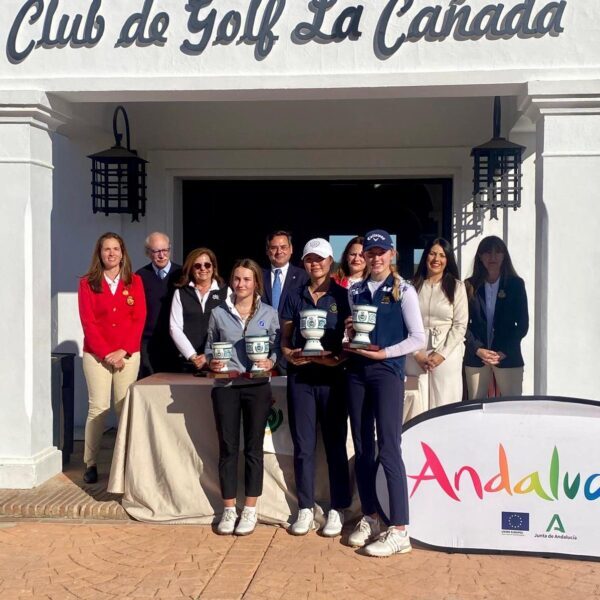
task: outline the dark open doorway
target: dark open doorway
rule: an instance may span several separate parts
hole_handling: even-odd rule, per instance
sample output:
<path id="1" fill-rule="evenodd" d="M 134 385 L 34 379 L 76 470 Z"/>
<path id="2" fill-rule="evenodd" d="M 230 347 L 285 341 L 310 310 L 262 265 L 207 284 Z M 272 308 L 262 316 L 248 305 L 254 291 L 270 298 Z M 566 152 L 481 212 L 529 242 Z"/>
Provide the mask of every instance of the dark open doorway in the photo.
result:
<path id="1" fill-rule="evenodd" d="M 183 245 L 185 254 L 195 247 L 206 246 L 214 250 L 218 258 L 220 271 L 226 278 L 236 258 L 251 257 L 266 266 L 265 237 L 269 232 L 280 229 L 293 232 L 294 255 L 293 262 L 298 264 L 303 244 L 313 237 L 351 236 L 361 234 L 373 228 L 383 228 L 396 235 L 400 271 L 403 277 L 412 277 L 414 267 L 427 240 L 440 235 L 451 240 L 452 218 L 452 179 L 400 180 L 189 180 L 183 181 Z"/>

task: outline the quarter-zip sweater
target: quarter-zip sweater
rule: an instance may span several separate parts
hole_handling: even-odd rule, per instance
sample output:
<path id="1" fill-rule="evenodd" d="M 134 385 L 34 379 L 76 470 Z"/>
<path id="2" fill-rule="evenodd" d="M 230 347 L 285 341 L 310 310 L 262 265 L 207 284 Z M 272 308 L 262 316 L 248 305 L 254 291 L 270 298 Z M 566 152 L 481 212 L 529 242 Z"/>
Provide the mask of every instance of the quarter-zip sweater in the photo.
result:
<path id="1" fill-rule="evenodd" d="M 211 311 L 208 328 L 207 342 L 205 348 L 205 355 L 209 363 L 213 358 L 212 343 L 217 342 L 231 342 L 233 346 L 232 357 L 229 362 L 228 367 L 231 371 L 246 372 L 252 368 L 252 362 L 247 356 L 244 336 L 269 336 L 271 352 L 269 357 L 275 364 L 280 357 L 280 332 L 278 312 L 271 306 L 257 299 L 258 305 L 255 313 L 246 326 L 234 307 L 232 296 Z M 233 385 L 246 384 L 253 381 L 242 378 L 233 380 Z M 217 385 L 225 380 L 216 380 Z"/>

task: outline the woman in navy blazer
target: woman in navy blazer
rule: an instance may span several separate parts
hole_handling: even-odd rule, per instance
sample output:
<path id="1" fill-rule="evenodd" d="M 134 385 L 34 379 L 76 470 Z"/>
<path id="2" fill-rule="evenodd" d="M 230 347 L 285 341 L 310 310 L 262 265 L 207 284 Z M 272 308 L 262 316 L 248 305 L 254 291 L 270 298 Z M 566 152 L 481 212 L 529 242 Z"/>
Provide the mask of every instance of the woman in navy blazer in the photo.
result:
<path id="1" fill-rule="evenodd" d="M 465 281 L 469 302 L 469 321 L 466 336 L 465 366 L 469 399 L 486 398 L 490 381 L 493 374 L 500 394 L 504 396 L 518 396 L 522 394 L 523 371 L 524 364 L 520 345 L 528 330 L 529 322 L 527 299 L 524 282 L 515 272 L 506 244 L 497 236 L 488 236 L 481 241 L 477 250 L 472 276 Z"/>

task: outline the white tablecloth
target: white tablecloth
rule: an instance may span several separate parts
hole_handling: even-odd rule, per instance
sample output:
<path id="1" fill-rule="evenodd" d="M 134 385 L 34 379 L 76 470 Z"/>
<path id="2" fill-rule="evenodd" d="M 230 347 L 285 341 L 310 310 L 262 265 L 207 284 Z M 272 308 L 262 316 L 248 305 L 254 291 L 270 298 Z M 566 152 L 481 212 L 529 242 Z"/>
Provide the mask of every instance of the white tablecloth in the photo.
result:
<path id="1" fill-rule="evenodd" d="M 122 503 L 129 515 L 138 520 L 149 522 L 211 523 L 222 510 L 218 473 L 218 443 L 210 395 L 212 380 L 181 374 L 157 374 L 140 381 L 132 386 L 124 404 L 115 445 L 108 492 L 123 494 Z M 288 427 L 285 378 L 273 378 L 272 387 L 275 402 L 269 420 L 269 431 L 265 438 L 264 488 L 257 506 L 259 519 L 263 522 L 285 524 L 292 521 L 298 511 L 295 490 L 291 437 Z M 329 509 L 329 499 L 327 469 L 322 442 L 317 447 L 316 503 L 325 510 Z M 239 455 L 238 506 L 243 505 L 243 454 Z M 358 514 L 359 504 L 355 490 L 351 508 L 347 513 L 347 519 Z M 354 454 L 350 435 L 348 441 L 349 458 Z M 353 469 L 351 464 L 351 478 L 353 482 Z"/>

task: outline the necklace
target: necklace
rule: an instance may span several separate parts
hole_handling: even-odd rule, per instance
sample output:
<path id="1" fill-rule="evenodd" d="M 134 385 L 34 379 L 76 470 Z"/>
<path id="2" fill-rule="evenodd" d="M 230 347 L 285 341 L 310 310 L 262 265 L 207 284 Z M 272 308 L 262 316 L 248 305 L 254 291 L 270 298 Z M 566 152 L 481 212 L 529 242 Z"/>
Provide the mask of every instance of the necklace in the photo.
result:
<path id="1" fill-rule="evenodd" d="M 243 319 L 248 317 L 250 315 L 252 308 L 250 307 L 249 309 L 245 310 L 241 310 L 241 308 L 237 306 L 235 306 L 236 309 L 238 313 Z"/>
<path id="2" fill-rule="evenodd" d="M 104 270 L 104 275 L 108 278 L 114 283 L 114 282 L 120 275 L 120 268 L 113 277 L 112 275 L 111 275 L 109 270 Z"/>

